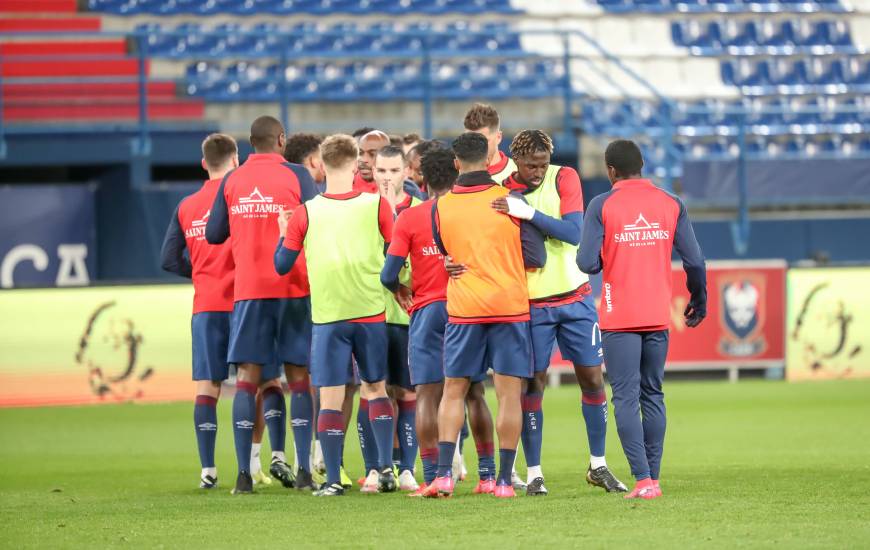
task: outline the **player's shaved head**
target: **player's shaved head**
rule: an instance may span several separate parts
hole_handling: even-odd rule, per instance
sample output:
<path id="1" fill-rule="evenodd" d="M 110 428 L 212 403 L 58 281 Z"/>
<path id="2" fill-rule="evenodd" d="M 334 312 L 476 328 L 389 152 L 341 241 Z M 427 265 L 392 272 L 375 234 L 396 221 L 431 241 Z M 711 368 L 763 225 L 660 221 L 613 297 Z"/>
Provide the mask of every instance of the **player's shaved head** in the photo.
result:
<path id="1" fill-rule="evenodd" d="M 421 158 L 420 164 L 420 168 L 425 185 L 430 192 L 439 195 L 449 190 L 455 182 L 458 176 L 458 172 L 455 166 L 455 156 L 452 150 L 440 148 L 427 151 Z"/>
<path id="2" fill-rule="evenodd" d="M 365 135 L 377 129 L 370 127 L 362 127 L 353 131 L 351 136 L 358 140 Z"/>
<path id="3" fill-rule="evenodd" d="M 473 132 L 465 132 L 452 141 L 452 148 L 456 158 L 459 163 L 458 170 L 462 173 L 486 169 L 488 156 L 488 142 L 486 138 L 480 134 Z"/>
<path id="4" fill-rule="evenodd" d="M 373 130 L 360 138 L 359 143 L 359 151 L 360 151 L 358 163 L 359 174 L 362 179 L 368 182 L 373 181 L 373 168 L 376 157 L 379 151 L 390 144 L 389 136 L 385 133 L 379 130 Z"/>
<path id="5" fill-rule="evenodd" d="M 203 159 L 206 169 L 211 170 L 217 170 L 225 167 L 232 162 L 238 153 L 238 148 L 235 140 L 229 135 L 218 133 L 213 133 L 206 137 L 201 146 Z"/>
<path id="6" fill-rule="evenodd" d="M 635 142 L 628 140 L 615 140 L 608 145 L 605 152 L 605 163 L 611 181 L 641 176 L 642 168 L 644 164 L 641 151 Z"/>
<path id="7" fill-rule="evenodd" d="M 352 136 L 345 134 L 334 134 L 326 138 L 320 146 L 321 155 L 324 166 L 328 169 L 341 170 L 353 165 L 357 159 L 359 151 L 356 141 Z"/>
<path id="8" fill-rule="evenodd" d="M 261 116 L 254 120 L 251 126 L 250 133 L 250 142 L 256 153 L 276 153 L 283 154 L 284 142 L 284 129 L 282 123 L 272 116 Z"/>

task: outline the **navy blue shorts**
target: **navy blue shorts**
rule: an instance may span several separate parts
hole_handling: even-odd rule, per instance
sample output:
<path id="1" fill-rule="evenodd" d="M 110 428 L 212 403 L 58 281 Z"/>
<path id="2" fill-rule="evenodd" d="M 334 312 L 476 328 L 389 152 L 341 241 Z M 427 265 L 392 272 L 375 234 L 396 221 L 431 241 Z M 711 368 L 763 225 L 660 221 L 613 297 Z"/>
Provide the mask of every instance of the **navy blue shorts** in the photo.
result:
<path id="1" fill-rule="evenodd" d="M 549 307 L 531 307 L 531 333 L 535 372 L 547 371 L 555 345 L 557 342 L 563 358 L 578 365 L 587 366 L 599 366 L 602 361 L 601 334 L 598 323 L 598 317 L 591 295 L 587 299 L 564 305 Z"/>
<path id="2" fill-rule="evenodd" d="M 427 305 L 413 312 L 411 316 L 409 330 L 409 345 L 410 377 L 412 384 L 417 385 L 444 382 L 444 339 L 448 318 L 446 307 L 446 302 L 438 301 Z"/>
<path id="3" fill-rule="evenodd" d="M 309 363 L 311 339 L 311 314 L 309 297 L 300 298 L 243 300 L 235 303 L 232 316 L 228 355 L 229 363 L 249 363 L 266 365 L 274 361 L 296 365 L 305 365 Z"/>
<path id="4" fill-rule="evenodd" d="M 401 387 L 409 390 L 413 390 L 410 373 L 408 349 L 409 343 L 409 327 L 404 325 L 391 324 L 387 324 L 388 349 L 387 350 L 387 381 L 388 385 Z"/>
<path id="5" fill-rule="evenodd" d="M 193 315 L 191 321 L 192 349 L 192 378 L 196 381 L 204 380 L 221 381 L 228 379 L 229 367 L 227 360 L 227 352 L 230 330 L 230 322 L 231 314 L 227 312 L 202 312 Z"/>
<path id="6" fill-rule="evenodd" d="M 311 378 L 314 385 L 320 387 L 329 387 L 347 384 L 354 376 L 351 357 L 355 359 L 360 379 L 365 382 L 372 383 L 383 381 L 387 376 L 387 349 L 388 345 L 387 328 L 385 322 L 361 323 L 343 321 L 339 322 L 313 325 L 311 359 Z"/>
<path id="7" fill-rule="evenodd" d="M 482 380 L 481 375 L 485 375 L 487 367 L 491 366 L 496 374 L 526 378 L 533 376 L 533 368 L 529 322 L 509 323 L 463 324 L 447 323 L 444 343 L 445 365 L 445 376 L 453 378 L 470 378 L 473 382 Z"/>

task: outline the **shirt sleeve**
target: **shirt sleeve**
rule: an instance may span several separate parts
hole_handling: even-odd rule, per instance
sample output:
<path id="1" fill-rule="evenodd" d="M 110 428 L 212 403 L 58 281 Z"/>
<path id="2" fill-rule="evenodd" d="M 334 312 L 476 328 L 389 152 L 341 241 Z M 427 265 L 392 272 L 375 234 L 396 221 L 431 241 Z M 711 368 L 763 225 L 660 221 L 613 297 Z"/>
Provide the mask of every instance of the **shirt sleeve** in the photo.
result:
<path id="1" fill-rule="evenodd" d="M 384 266 L 380 275 L 380 280 L 383 286 L 392 292 L 396 292 L 399 288 L 400 284 L 399 277 L 401 271 L 405 264 L 405 257 L 403 256 L 394 255 L 388 252 Z"/>
<path id="2" fill-rule="evenodd" d="M 274 257 L 274 265 L 276 272 L 280 275 L 284 275 L 290 272 L 300 254 L 300 250 L 292 250 L 283 246 L 284 238 L 279 238 Z"/>
<path id="3" fill-rule="evenodd" d="M 406 258 L 410 252 L 411 242 L 411 236 L 409 230 L 408 215 L 403 211 L 397 218 L 394 224 L 391 241 L 387 253 L 390 255 Z"/>
<path id="4" fill-rule="evenodd" d="M 297 252 L 302 250 L 308 227 L 308 221 L 307 210 L 304 205 L 301 205 L 294 210 L 293 214 L 289 220 L 285 238 L 283 240 L 283 247 Z"/>
<path id="5" fill-rule="evenodd" d="M 230 237 L 230 232 L 228 210 L 225 194 L 225 187 L 232 172 L 231 170 L 224 178 L 221 183 L 211 208 L 205 232 L 206 240 L 210 244 L 220 244 L 226 241 Z"/>
<path id="6" fill-rule="evenodd" d="M 569 167 L 562 167 L 558 172 L 556 181 L 557 191 L 560 197 L 560 214 L 564 216 L 571 213 L 582 213 L 584 210 L 581 180 L 577 171 Z"/>
<path id="7" fill-rule="evenodd" d="M 521 240 L 524 265 L 528 269 L 541 268 L 545 265 L 547 256 L 545 245 L 545 235 L 530 221 L 520 221 L 520 236 Z M 520 198 L 523 202 L 527 202 L 525 198 L 519 193 L 510 193 L 515 197 Z"/>
<path id="8" fill-rule="evenodd" d="M 379 208 L 378 219 L 380 231 L 384 239 L 385 243 L 390 243 L 392 239 L 394 220 L 394 215 L 390 204 L 382 197 L 379 198 Z"/>
<path id="9" fill-rule="evenodd" d="M 534 225 L 545 235 L 573 245 L 579 245 L 581 238 L 582 218 L 583 214 L 580 212 L 574 212 L 562 214 L 562 219 L 553 218 L 535 209 L 533 217 L 530 221 Z"/>
<path id="10" fill-rule="evenodd" d="M 706 311 L 706 305 L 707 297 L 705 260 L 695 235 L 684 204 L 678 197 L 674 197 L 678 204 L 680 209 L 674 237 L 674 248 L 682 261 L 683 268 L 687 276 L 687 288 L 690 293 L 691 303 L 696 310 Z"/>
<path id="11" fill-rule="evenodd" d="M 603 194 L 596 197 L 590 202 L 589 209 L 585 213 L 580 246 L 577 258 L 578 267 L 585 273 L 590 274 L 599 273 L 602 269 L 601 252 L 604 236 L 604 227 L 602 215 L 602 207 L 607 194 Z"/>
<path id="12" fill-rule="evenodd" d="M 284 164 L 292 171 L 293 171 L 298 181 L 300 197 L 300 203 L 304 203 L 318 195 L 317 188 L 313 179 L 308 171 L 305 167 L 298 164 L 288 163 Z"/>
<path id="13" fill-rule="evenodd" d="M 166 271 L 183 277 L 192 278 L 192 266 L 189 258 L 185 255 L 186 247 L 186 240 L 178 216 L 180 204 L 175 210 L 169 223 L 166 232 L 161 250 L 161 267 Z"/>

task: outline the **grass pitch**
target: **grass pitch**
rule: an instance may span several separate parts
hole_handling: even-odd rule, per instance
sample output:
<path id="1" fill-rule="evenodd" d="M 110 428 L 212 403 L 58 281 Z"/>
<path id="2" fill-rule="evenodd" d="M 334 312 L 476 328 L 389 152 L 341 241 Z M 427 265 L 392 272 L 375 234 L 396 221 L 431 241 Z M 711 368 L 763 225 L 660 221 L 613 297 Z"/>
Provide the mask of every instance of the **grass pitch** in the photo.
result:
<path id="1" fill-rule="evenodd" d="M 662 473 L 663 499 L 649 502 L 628 501 L 587 486 L 583 479 L 588 454 L 576 387 L 548 390 L 545 399 L 544 469 L 551 495 L 537 499 L 521 497 L 507 502 L 470 494 L 477 477 L 473 473 L 451 500 L 419 500 L 397 495 L 363 495 L 354 490 L 346 498 L 320 499 L 272 485 L 251 496 L 230 496 L 235 474 L 228 400 L 219 409 L 218 464 L 221 487 L 210 493 L 196 489 L 199 471 L 190 404 L 136 405 L 0 410 L 0 547 L 232 547 L 236 548 L 361 547 L 441 547 L 557 548 L 576 547 L 868 547 L 870 538 L 870 381 L 791 384 L 777 382 L 703 383 L 672 383 L 666 386 L 669 422 Z M 607 459 L 617 475 L 630 485 L 632 481 L 611 420 Z M 352 475 L 362 471 L 355 432 L 348 437 L 346 460 Z M 466 446 L 468 469 L 476 472 L 473 443 Z"/>

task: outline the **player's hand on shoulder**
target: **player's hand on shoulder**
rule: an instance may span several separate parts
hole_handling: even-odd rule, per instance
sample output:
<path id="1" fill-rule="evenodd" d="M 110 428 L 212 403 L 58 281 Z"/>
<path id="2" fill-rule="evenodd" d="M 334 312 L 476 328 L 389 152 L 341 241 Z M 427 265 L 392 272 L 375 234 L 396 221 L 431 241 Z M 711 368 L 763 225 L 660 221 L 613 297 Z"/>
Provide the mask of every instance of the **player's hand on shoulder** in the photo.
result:
<path id="1" fill-rule="evenodd" d="M 535 209 L 519 197 L 510 196 L 496 198 L 491 204 L 492 208 L 499 212 L 521 220 L 531 220 L 534 215 Z"/>
<path id="2" fill-rule="evenodd" d="M 452 257 L 448 255 L 444 257 L 445 268 L 452 279 L 458 279 L 461 275 L 467 271 L 466 267 L 462 264 L 458 264 L 453 261 Z"/>
<path id="3" fill-rule="evenodd" d="M 508 203 L 506 197 L 499 197 L 491 202 L 491 207 L 495 210 L 501 213 L 505 214 L 509 214 L 509 208 Z"/>

